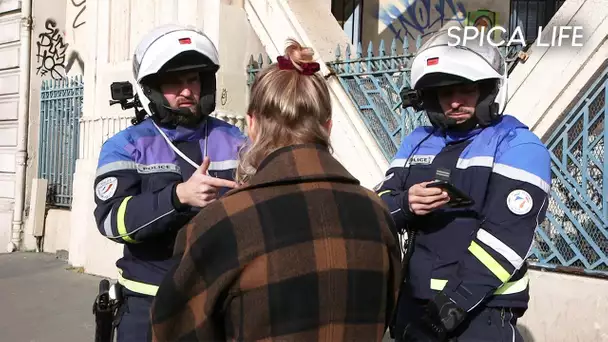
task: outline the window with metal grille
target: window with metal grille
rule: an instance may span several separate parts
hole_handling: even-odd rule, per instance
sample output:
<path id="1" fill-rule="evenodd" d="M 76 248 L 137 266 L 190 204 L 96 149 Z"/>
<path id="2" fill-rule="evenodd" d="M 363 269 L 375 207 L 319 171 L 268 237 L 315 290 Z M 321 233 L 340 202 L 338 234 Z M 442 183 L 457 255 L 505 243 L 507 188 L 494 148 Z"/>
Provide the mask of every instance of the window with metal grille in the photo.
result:
<path id="1" fill-rule="evenodd" d="M 363 0 L 332 0 L 331 11 L 334 16 L 347 35 L 351 40 L 352 45 L 361 42 L 363 15 L 362 17 L 363 7 Z"/>
<path id="2" fill-rule="evenodd" d="M 539 26 L 545 27 L 557 11 L 565 2 L 564 0 L 511 0 L 510 5 L 510 34 L 512 34 L 518 26 L 523 34 L 526 41 L 528 43 L 535 41 L 538 35 Z"/>

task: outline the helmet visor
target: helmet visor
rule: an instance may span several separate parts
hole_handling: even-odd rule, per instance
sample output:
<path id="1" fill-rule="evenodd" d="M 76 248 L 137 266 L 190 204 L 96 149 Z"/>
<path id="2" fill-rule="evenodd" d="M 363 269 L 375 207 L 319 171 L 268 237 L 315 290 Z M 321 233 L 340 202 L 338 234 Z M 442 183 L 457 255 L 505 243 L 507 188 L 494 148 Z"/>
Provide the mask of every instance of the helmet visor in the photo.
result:
<path id="1" fill-rule="evenodd" d="M 208 57 L 202 54 L 197 51 L 186 51 L 179 54 L 175 57 L 168 61 L 159 71 L 159 73 L 163 73 L 185 71 L 203 71 L 216 72 L 219 68 L 216 64 L 211 61 Z"/>

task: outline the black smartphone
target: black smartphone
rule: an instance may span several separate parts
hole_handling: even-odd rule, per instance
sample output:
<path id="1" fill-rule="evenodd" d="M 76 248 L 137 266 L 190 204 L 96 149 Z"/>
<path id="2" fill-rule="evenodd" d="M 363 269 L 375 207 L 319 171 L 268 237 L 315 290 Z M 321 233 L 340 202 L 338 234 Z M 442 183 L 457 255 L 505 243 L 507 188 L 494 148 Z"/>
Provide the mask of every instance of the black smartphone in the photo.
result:
<path id="1" fill-rule="evenodd" d="M 432 187 L 436 187 L 440 188 L 448 193 L 450 200 L 447 204 L 449 207 L 456 208 L 472 206 L 476 202 L 466 194 L 462 191 L 457 188 L 452 184 L 447 181 L 438 180 L 440 181 L 435 181 L 426 185 L 428 188 Z"/>

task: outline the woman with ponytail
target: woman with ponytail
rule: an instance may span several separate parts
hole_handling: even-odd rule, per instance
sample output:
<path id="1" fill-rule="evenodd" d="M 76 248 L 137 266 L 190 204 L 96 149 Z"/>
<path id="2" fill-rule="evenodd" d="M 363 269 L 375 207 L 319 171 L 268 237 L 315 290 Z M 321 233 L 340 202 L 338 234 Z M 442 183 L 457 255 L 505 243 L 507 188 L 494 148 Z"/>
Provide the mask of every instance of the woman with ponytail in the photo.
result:
<path id="1" fill-rule="evenodd" d="M 252 86 L 247 116 L 249 143 L 241 150 L 236 179 L 241 185 L 201 211 L 179 234 L 175 246 L 179 263 L 165 278 L 158 291 L 152 311 L 154 341 L 228 340 L 381 341 L 393 311 L 400 277 L 400 254 L 391 216 L 377 196 L 363 187 L 331 154 L 330 134 L 332 126 L 332 109 L 328 86 L 319 71 L 320 65 L 313 60 L 313 51 L 289 40 L 284 56 L 279 57 L 276 63 L 259 72 Z"/>

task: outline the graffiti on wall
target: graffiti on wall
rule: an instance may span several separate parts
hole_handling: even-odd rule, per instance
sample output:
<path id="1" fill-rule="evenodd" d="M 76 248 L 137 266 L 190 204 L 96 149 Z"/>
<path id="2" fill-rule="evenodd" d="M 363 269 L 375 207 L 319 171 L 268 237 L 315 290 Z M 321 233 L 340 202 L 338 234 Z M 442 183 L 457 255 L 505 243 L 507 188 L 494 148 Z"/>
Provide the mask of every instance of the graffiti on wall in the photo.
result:
<path id="1" fill-rule="evenodd" d="M 80 27 L 86 23 L 83 14 L 86 8 L 86 0 L 82 0 L 79 2 L 74 1 L 76 0 L 71 0 L 72 5 L 79 10 L 74 19 L 72 23 L 72 28 L 76 29 Z M 72 49 L 69 54 L 65 68 L 66 73 L 70 72 L 70 71 L 76 62 L 81 71 L 84 72 L 84 61 L 80 54 L 77 50 Z"/>
<path id="2" fill-rule="evenodd" d="M 64 39 L 60 31 L 57 27 L 55 20 L 51 19 L 47 19 L 45 25 L 46 31 L 39 34 L 37 43 L 37 61 L 38 65 L 37 70 L 37 75 L 44 76 L 48 73 L 52 78 L 57 80 L 62 79 L 65 72 L 65 56 L 68 44 L 64 42 Z"/>
<path id="3" fill-rule="evenodd" d="M 462 2 L 451 0 L 396 0 L 406 10 L 403 11 L 393 4 L 390 4 L 381 8 L 379 14 L 379 20 L 394 34 L 395 38 L 403 42 L 406 37 L 409 39 L 415 39 L 419 36 L 424 37 L 437 31 L 448 21 L 453 21 L 464 22 L 466 18 L 466 11 Z"/>
<path id="4" fill-rule="evenodd" d="M 80 70 L 84 71 L 84 61 L 80 55 L 78 51 L 71 50 L 65 68 L 66 73 L 70 72 L 70 71 L 74 65 L 74 63 L 77 63 L 80 68 Z"/>
<path id="5" fill-rule="evenodd" d="M 82 1 L 78 3 L 74 0 L 71 0 L 72 5 L 78 9 L 79 8 L 80 8 L 79 12 L 78 12 L 73 21 L 72 26 L 75 29 L 85 24 L 86 22 L 82 16 L 86 8 L 86 0 L 82 0 Z"/>

